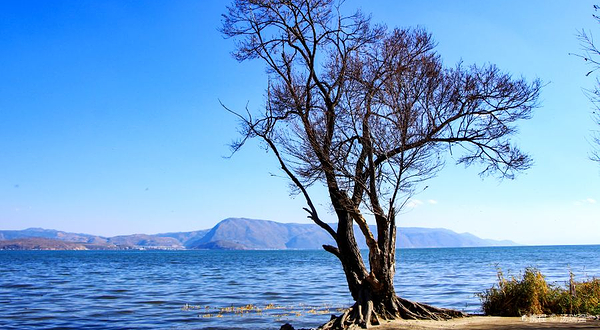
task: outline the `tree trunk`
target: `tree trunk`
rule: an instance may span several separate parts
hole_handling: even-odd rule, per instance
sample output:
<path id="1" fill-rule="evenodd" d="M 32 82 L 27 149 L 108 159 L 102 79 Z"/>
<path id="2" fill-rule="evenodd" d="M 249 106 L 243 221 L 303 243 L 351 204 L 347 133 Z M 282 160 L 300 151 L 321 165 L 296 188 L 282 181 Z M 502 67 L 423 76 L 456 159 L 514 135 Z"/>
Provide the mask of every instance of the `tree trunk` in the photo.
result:
<path id="1" fill-rule="evenodd" d="M 444 320 L 457 317 L 463 317 L 467 315 L 459 311 L 439 308 L 406 300 L 397 296 L 393 286 L 393 278 L 384 282 L 378 281 L 377 285 L 373 285 L 373 279 L 369 278 L 363 278 L 358 274 L 353 272 L 352 269 L 360 269 L 361 265 L 348 265 L 346 260 L 343 266 L 351 293 L 355 301 L 353 306 L 344 311 L 342 315 L 332 320 L 319 328 L 323 330 L 345 329 L 352 325 L 358 325 L 363 328 L 367 328 L 371 325 L 378 325 L 383 320 L 403 319 L 430 320 Z"/>
<path id="2" fill-rule="evenodd" d="M 395 272 L 395 246 L 396 230 L 394 216 L 378 220 L 378 237 L 376 250 L 369 248 L 369 260 L 370 272 L 366 267 L 355 239 L 352 218 L 346 207 L 343 196 L 339 201 L 332 197 L 338 218 L 337 243 L 338 247 L 335 254 L 341 261 L 350 292 L 355 301 L 354 305 L 348 309 L 340 316 L 331 320 L 320 328 L 324 330 L 337 329 L 345 329 L 352 325 L 358 325 L 364 328 L 379 324 L 381 320 L 406 319 L 416 319 L 441 320 L 466 316 L 463 312 L 439 308 L 406 300 L 397 296 L 393 283 Z"/>

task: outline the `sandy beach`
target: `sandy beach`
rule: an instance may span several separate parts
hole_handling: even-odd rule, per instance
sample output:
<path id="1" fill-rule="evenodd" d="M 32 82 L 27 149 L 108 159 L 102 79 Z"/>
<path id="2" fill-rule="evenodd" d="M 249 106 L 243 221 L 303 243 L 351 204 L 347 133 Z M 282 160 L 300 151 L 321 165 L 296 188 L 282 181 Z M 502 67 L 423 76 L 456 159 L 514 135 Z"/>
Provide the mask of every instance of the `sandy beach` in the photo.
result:
<path id="1" fill-rule="evenodd" d="M 562 317 L 532 318 L 528 317 L 524 318 L 518 317 L 498 317 L 477 316 L 446 321 L 418 321 L 402 320 L 387 322 L 372 328 L 379 330 L 430 330 L 434 329 L 445 330 L 456 330 L 460 329 L 471 330 L 522 330 L 553 329 L 573 330 L 580 329 L 600 329 L 600 320 L 571 317 Z"/>

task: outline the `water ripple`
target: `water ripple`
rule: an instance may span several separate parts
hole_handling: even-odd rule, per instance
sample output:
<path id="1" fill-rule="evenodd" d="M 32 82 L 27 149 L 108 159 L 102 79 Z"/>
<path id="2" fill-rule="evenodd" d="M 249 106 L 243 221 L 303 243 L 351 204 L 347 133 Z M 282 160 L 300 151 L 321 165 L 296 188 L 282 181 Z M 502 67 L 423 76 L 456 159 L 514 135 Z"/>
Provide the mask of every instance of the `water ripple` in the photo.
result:
<path id="1" fill-rule="evenodd" d="M 328 321 L 330 314 L 339 314 L 339 309 L 353 304 L 339 262 L 332 255 L 320 251 L 54 251 L 0 251 L 0 269 L 4 270 L 0 282 L 0 329 L 82 329 L 86 328 L 119 329 L 279 329 L 282 323 L 290 322 L 300 328 L 309 328 Z M 600 247 L 540 247 L 400 250 L 399 254 L 396 291 L 406 298 L 474 313 L 479 310 L 479 300 L 474 294 L 492 286 L 496 279 L 496 265 L 502 268 L 506 275 L 517 275 L 527 266 L 537 266 L 552 281 L 563 283 L 569 279 L 569 269 L 573 271 L 578 279 L 600 275 Z"/>

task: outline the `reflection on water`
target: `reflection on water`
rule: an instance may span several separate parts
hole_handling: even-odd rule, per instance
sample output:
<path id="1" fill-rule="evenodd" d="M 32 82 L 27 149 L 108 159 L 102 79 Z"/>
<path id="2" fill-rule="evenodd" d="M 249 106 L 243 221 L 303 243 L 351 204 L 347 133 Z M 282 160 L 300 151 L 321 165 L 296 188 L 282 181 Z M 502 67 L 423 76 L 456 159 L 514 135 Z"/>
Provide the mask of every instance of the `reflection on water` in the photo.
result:
<path id="1" fill-rule="evenodd" d="M 0 256 L 0 306 L 0 329 L 49 328 L 74 329 L 91 328 L 114 329 L 278 329 L 283 323 L 290 322 L 296 327 L 315 327 L 329 320 L 331 314 L 339 314 L 339 310 L 352 304 L 339 263 L 332 255 L 322 251 L 1 251 Z M 479 312 L 479 301 L 474 294 L 492 286 L 496 279 L 496 267 L 500 267 L 508 275 L 516 275 L 527 266 L 539 267 L 550 282 L 567 282 L 571 269 L 579 279 L 600 275 L 600 246 L 571 247 L 528 247 L 401 250 L 399 254 L 396 291 L 405 298 L 469 312 Z"/>

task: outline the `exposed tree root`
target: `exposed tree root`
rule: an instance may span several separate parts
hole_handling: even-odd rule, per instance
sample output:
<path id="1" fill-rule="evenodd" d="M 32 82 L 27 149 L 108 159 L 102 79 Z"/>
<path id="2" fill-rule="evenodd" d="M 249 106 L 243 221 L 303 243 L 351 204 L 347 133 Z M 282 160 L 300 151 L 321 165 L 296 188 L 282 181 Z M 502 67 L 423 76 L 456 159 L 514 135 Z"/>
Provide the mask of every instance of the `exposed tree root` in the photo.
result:
<path id="1" fill-rule="evenodd" d="M 371 300 L 360 303 L 357 303 L 343 312 L 339 317 L 334 317 L 327 323 L 318 328 L 321 330 L 341 330 L 355 328 L 368 328 L 372 325 L 379 325 L 382 320 L 406 319 L 417 320 L 447 320 L 449 319 L 469 316 L 462 312 L 454 310 L 434 307 L 429 305 L 413 302 L 399 297 L 383 302 L 375 303 Z"/>

